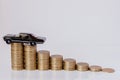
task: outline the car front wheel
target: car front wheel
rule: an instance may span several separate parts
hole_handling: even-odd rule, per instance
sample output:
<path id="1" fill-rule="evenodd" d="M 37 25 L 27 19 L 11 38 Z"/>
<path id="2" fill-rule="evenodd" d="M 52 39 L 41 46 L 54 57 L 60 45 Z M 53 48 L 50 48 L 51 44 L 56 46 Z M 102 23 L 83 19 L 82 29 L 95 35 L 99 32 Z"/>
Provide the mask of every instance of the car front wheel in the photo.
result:
<path id="1" fill-rule="evenodd" d="M 11 43 L 11 40 L 6 40 L 6 43 L 9 44 Z"/>
<path id="2" fill-rule="evenodd" d="M 31 47 L 32 46 L 35 46 L 37 44 L 34 42 L 30 42 Z"/>

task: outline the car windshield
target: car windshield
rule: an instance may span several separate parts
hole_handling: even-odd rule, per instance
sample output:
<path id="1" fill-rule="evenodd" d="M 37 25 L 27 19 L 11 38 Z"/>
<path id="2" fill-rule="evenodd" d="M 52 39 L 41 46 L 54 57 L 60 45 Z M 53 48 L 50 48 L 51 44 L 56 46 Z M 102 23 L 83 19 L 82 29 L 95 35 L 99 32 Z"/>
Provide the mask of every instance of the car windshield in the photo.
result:
<path id="1" fill-rule="evenodd" d="M 18 37 L 21 35 L 17 34 L 13 36 Z"/>
<path id="2" fill-rule="evenodd" d="M 19 36 L 22 37 L 26 37 L 28 35 L 24 33 L 20 33 Z"/>
<path id="3" fill-rule="evenodd" d="M 38 37 L 38 36 L 34 34 L 30 34 L 33 35 L 31 36 Z"/>
<path id="4" fill-rule="evenodd" d="M 7 34 L 7 36 L 16 36 L 12 34 L 11 34 Z"/>
<path id="5" fill-rule="evenodd" d="M 40 39 L 46 40 L 46 38 L 44 37 L 38 36 L 34 34 L 30 34 L 34 37 L 36 37 Z"/>

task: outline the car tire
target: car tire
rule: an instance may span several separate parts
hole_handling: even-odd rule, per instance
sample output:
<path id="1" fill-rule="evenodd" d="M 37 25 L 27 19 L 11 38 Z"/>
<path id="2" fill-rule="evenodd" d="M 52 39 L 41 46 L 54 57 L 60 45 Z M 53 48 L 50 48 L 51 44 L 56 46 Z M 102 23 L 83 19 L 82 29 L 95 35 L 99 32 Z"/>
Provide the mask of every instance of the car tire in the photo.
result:
<path id="1" fill-rule="evenodd" d="M 7 39 L 9 40 L 6 40 L 6 43 L 9 44 L 11 43 L 11 40 Z"/>
<path id="2" fill-rule="evenodd" d="M 30 42 L 31 47 L 32 46 L 35 46 L 37 44 L 34 42 Z"/>

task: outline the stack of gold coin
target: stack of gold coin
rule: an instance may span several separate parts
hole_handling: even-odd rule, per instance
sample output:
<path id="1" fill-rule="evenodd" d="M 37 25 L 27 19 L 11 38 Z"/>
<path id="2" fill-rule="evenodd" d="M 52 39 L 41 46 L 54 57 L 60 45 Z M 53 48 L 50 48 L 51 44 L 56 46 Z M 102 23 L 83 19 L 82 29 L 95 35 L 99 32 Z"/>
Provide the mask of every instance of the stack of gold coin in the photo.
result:
<path id="1" fill-rule="evenodd" d="M 53 70 L 62 70 L 63 57 L 62 55 L 52 55 L 50 60 L 51 64 L 50 63 L 51 67 L 49 67 Z"/>
<path id="2" fill-rule="evenodd" d="M 88 71 L 89 67 L 89 64 L 84 62 L 77 63 L 77 67 L 76 65 L 78 71 Z"/>
<path id="3" fill-rule="evenodd" d="M 38 56 L 38 70 L 48 70 L 49 68 L 49 64 L 50 52 L 46 50 L 40 50 L 39 52 L 38 50 L 37 56 L 38 54 L 37 58 Z"/>
<path id="4" fill-rule="evenodd" d="M 11 65 L 13 70 L 20 70 L 24 69 L 23 65 L 24 67 L 23 60 L 23 44 L 21 43 L 11 43 L 11 62 L 12 64 Z"/>
<path id="5" fill-rule="evenodd" d="M 102 70 L 102 67 L 101 66 L 93 65 L 89 67 L 91 71 L 96 72 L 98 72 Z"/>
<path id="6" fill-rule="evenodd" d="M 103 68 L 102 71 L 104 72 L 111 73 L 115 72 L 115 70 L 111 68 Z"/>
<path id="7" fill-rule="evenodd" d="M 76 60 L 71 58 L 66 58 L 68 59 L 64 59 L 64 70 L 72 71 L 75 70 L 76 64 Z"/>
<path id="8" fill-rule="evenodd" d="M 24 48 L 24 57 L 25 61 L 24 59 L 25 65 L 25 69 L 28 70 L 36 70 L 36 46 L 25 45 Z"/>

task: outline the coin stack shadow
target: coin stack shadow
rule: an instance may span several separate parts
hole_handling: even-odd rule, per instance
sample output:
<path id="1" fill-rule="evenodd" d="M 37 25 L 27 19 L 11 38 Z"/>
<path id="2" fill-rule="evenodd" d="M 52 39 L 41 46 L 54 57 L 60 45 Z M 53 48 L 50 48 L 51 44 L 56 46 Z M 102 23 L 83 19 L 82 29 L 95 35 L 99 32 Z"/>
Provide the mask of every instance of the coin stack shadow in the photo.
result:
<path id="1" fill-rule="evenodd" d="M 63 56 L 61 55 L 51 55 L 50 62 L 51 67 L 50 65 L 51 70 L 62 70 L 63 64 L 62 66 L 63 62 Z"/>
<path id="2" fill-rule="evenodd" d="M 11 66 L 13 70 L 23 70 L 24 69 L 23 65 L 24 67 L 23 60 L 23 44 L 21 43 L 11 43 L 11 64 L 12 62 Z"/>
<path id="3" fill-rule="evenodd" d="M 65 59 L 64 60 L 64 64 L 63 62 L 64 68 L 63 66 L 64 70 L 71 71 L 75 70 L 76 66 L 76 60 L 71 58 L 67 58 Z"/>
<path id="4" fill-rule="evenodd" d="M 49 62 L 50 56 L 50 52 L 46 50 L 41 50 L 37 52 L 37 56 L 38 60 L 37 65 L 38 63 L 37 67 L 38 65 L 38 70 L 48 70 L 49 68 L 49 64 L 50 66 Z"/>
<path id="5" fill-rule="evenodd" d="M 36 56 L 37 58 L 36 54 L 36 50 L 37 52 L 36 46 L 24 45 L 24 61 L 25 65 L 24 66 L 26 70 L 36 70 Z"/>

